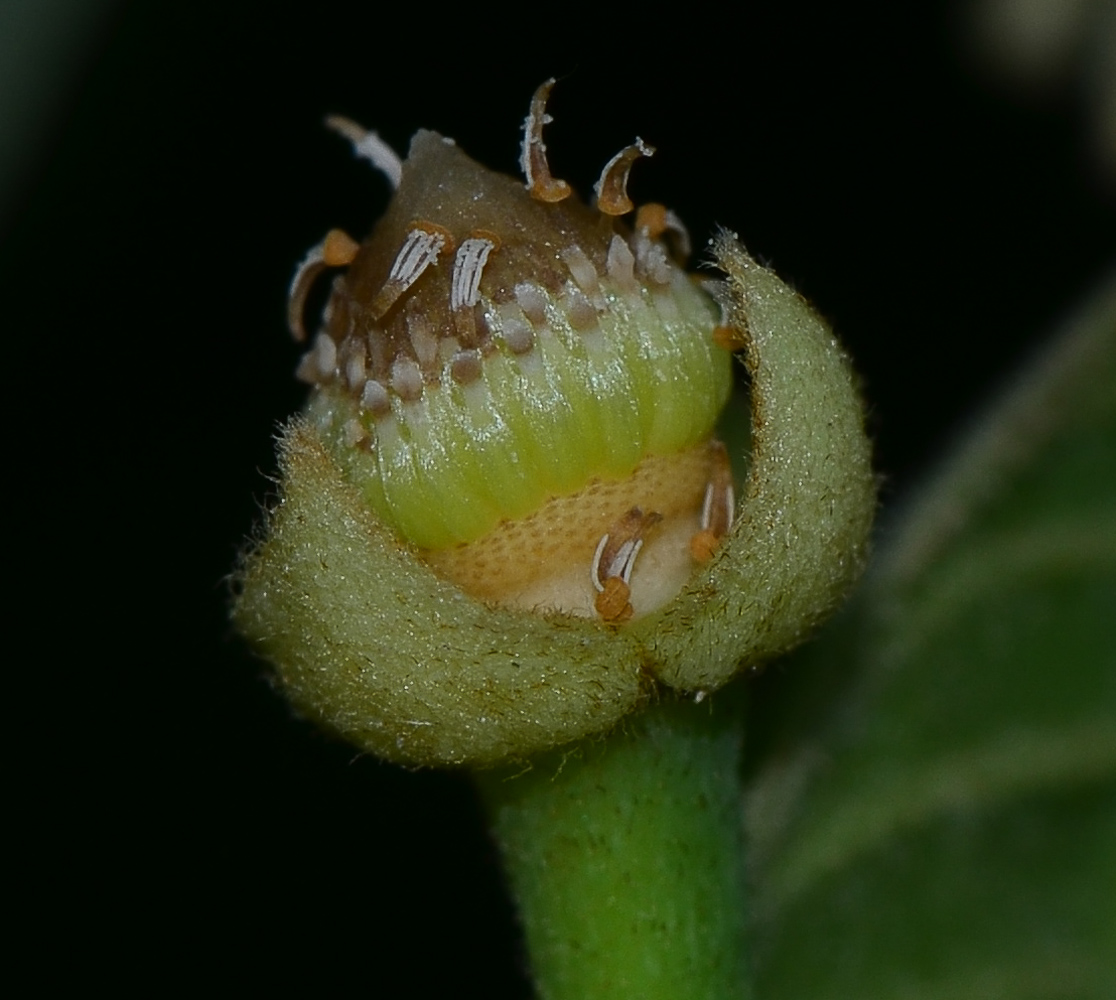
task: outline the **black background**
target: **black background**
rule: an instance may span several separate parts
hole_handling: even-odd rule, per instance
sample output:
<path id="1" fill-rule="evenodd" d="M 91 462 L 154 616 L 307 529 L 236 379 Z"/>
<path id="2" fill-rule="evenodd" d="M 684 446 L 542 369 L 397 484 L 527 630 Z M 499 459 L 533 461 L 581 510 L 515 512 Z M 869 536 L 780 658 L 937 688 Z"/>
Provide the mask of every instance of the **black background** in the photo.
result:
<path id="1" fill-rule="evenodd" d="M 185 5 L 125 4 L 81 79 L 0 245 L 0 271 L 13 393 L 6 447 L 13 504 L 9 565 L 16 786 L 28 796 L 14 827 L 26 833 L 27 922 L 57 954 L 40 966 L 44 983 L 56 976 L 153 986 L 176 982 L 251 988 L 357 989 L 370 996 L 527 996 L 510 911 L 465 778 L 403 771 L 360 756 L 293 717 L 227 624 L 227 573 L 269 490 L 274 430 L 302 401 L 284 320 L 286 284 L 303 253 L 333 225 L 363 236 L 387 201 L 387 184 L 320 123 L 326 112 L 342 112 L 372 127 L 400 151 L 417 126 L 439 129 L 488 166 L 515 172 L 521 123 L 536 84 L 558 75 L 547 138 L 553 171 L 587 194 L 603 163 L 638 133 L 659 152 L 633 171 L 633 195 L 675 206 L 699 242 L 722 223 L 812 299 L 842 335 L 864 376 L 887 505 L 892 505 L 968 415 L 1111 264 L 1116 237 L 1114 202 L 1086 160 L 1082 117 L 1071 83 L 1041 101 L 1017 98 L 989 85 L 965 52 L 955 8 L 942 3 L 673 5 L 669 18 L 607 7 L 478 6 L 443 16 L 426 5 L 200 2 Z M 759 686 L 754 711 L 779 683 L 777 668 Z"/>

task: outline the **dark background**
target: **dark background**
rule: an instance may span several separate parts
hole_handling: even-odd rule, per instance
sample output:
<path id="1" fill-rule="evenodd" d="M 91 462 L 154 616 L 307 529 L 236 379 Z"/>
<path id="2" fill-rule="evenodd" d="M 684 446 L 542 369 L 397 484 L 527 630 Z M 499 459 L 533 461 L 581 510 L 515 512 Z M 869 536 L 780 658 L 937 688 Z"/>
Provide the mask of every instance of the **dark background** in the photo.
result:
<path id="1" fill-rule="evenodd" d="M 360 756 L 293 717 L 227 624 L 227 574 L 269 491 L 273 433 L 303 398 L 284 318 L 286 285 L 302 254 L 333 225 L 363 236 L 384 206 L 388 185 L 320 124 L 325 112 L 342 112 L 374 128 L 400 151 L 418 126 L 441 130 L 490 167 L 516 172 L 520 126 L 536 84 L 558 75 L 547 138 L 554 172 L 587 194 L 603 163 L 638 133 L 659 151 L 633 171 L 636 200 L 662 200 L 680 211 L 700 245 L 716 223 L 729 227 L 831 318 L 863 372 L 887 506 L 893 505 L 983 397 L 1040 343 L 1045 332 L 1111 265 L 1116 238 L 1113 189 L 1087 157 L 1086 120 L 1071 77 L 1041 95 L 1004 90 L 977 67 L 955 6 L 938 2 L 891 4 L 793 2 L 675 6 L 670 20 L 652 20 L 637 7 L 471 7 L 448 18 L 416 3 L 391 24 L 379 4 L 202 3 L 122 5 L 87 52 L 0 234 L 0 281 L 14 394 L 8 437 L 11 538 L 13 705 L 19 742 L 15 786 L 28 796 L 15 827 L 26 834 L 27 923 L 57 954 L 40 973 L 139 986 L 178 981 L 250 988 L 358 989 L 369 996 L 526 995 L 510 911 L 465 778 L 403 771 Z M 776 667 L 759 686 L 754 712 L 779 684 Z"/>

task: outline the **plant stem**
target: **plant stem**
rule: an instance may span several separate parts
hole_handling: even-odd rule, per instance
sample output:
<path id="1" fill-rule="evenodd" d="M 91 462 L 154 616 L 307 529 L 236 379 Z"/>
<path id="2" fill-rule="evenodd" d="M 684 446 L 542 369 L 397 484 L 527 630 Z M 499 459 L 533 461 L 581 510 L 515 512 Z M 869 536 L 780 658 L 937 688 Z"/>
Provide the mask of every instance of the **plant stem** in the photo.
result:
<path id="1" fill-rule="evenodd" d="M 750 994 L 745 965 L 745 906 L 739 768 L 743 726 L 742 700 L 729 691 L 701 704 L 670 702 L 654 706 L 603 740 L 585 741 L 576 750 L 542 756 L 528 773 L 487 772 L 477 775 L 519 908 L 539 1000 L 594 1000 L 624 996 L 644 1000 L 741 1000 Z"/>

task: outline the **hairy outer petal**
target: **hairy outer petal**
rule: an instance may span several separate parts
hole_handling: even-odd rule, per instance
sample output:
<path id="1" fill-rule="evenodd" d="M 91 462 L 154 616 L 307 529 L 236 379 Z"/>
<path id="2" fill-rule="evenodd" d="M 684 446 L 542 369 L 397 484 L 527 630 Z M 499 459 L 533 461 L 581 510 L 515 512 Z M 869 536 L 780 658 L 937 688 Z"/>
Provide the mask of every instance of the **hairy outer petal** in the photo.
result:
<path id="1" fill-rule="evenodd" d="M 732 531 L 703 575 L 662 611 L 631 626 L 649 646 L 657 677 L 669 685 L 691 690 L 715 689 L 727 681 L 740 665 L 763 661 L 797 646 L 835 609 L 864 568 L 875 505 L 875 481 L 856 377 L 835 335 L 803 298 L 752 259 L 732 237 L 723 233 L 714 243 L 717 263 L 728 274 L 733 304 L 733 324 L 745 339 L 745 362 L 751 375 L 752 451 L 748 480 Z"/>
<path id="2" fill-rule="evenodd" d="M 417 765 L 484 764 L 527 755 L 609 727 L 643 700 L 645 688 L 636 642 L 626 633 L 607 630 L 586 619 L 548 619 L 521 612 L 488 609 L 436 575 L 395 538 L 345 480 L 321 443 L 298 421 L 289 427 L 282 442 L 283 499 L 271 516 L 267 539 L 243 566 L 235 618 L 239 627 L 277 667 L 286 692 L 296 706 L 355 744 L 389 760 Z"/>

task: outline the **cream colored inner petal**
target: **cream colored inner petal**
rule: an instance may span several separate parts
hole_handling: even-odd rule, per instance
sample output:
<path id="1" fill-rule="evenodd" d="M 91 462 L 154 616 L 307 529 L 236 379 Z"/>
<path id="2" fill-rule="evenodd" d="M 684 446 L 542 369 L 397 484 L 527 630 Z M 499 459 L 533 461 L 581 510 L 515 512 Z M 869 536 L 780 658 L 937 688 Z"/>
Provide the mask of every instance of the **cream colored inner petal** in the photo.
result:
<path id="1" fill-rule="evenodd" d="M 673 597 L 691 575 L 693 568 L 689 539 L 699 531 L 702 505 L 713 462 L 707 443 L 673 455 L 648 457 L 624 480 L 594 480 L 576 494 L 552 498 L 529 517 L 504 522 L 482 539 L 447 550 L 423 553 L 427 563 L 473 596 L 492 603 L 529 610 L 560 611 L 593 618 L 595 594 L 590 569 L 599 540 L 632 507 L 658 512 L 663 518 L 646 539 L 631 576 L 631 602 L 637 616 L 655 609 Z"/>

